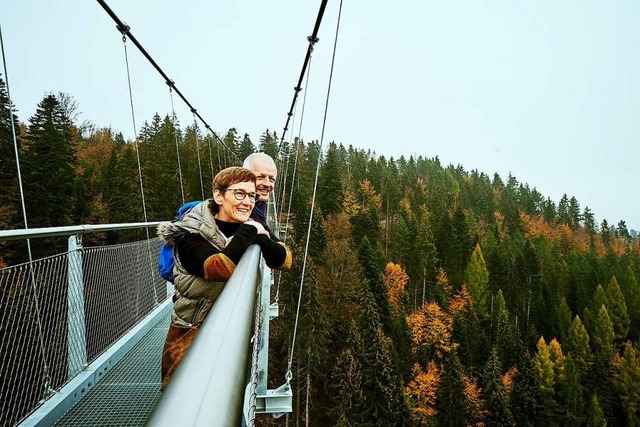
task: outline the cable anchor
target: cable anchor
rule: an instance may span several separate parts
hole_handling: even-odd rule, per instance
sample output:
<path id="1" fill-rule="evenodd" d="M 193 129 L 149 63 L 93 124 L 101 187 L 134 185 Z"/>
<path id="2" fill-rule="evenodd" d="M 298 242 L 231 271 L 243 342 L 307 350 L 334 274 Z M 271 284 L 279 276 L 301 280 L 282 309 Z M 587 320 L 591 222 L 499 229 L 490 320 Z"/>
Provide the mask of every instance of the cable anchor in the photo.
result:
<path id="1" fill-rule="evenodd" d="M 128 24 L 124 23 L 121 25 L 116 25 L 117 30 L 122 34 L 122 41 L 125 42 L 126 42 L 126 38 L 129 33 L 130 29 L 130 27 Z"/>

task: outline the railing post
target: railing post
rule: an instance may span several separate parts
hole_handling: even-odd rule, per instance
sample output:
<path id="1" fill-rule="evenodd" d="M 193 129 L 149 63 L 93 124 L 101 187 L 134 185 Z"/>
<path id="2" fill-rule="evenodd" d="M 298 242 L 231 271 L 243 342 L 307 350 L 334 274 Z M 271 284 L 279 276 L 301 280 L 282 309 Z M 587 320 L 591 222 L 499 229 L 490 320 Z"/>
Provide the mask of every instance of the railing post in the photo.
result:
<path id="1" fill-rule="evenodd" d="M 68 370 L 69 378 L 71 378 L 80 372 L 85 367 L 87 362 L 86 339 L 84 297 L 83 271 L 82 266 L 82 252 L 81 235 L 73 235 L 68 238 L 68 336 Z"/>
<path id="2" fill-rule="evenodd" d="M 272 272 L 263 261 L 261 264 L 261 298 L 260 302 L 261 306 L 260 313 L 260 330 L 258 334 L 257 381 L 255 392 L 255 407 L 251 408 L 254 414 L 263 413 L 271 414 L 275 419 L 288 412 L 292 412 L 292 391 L 288 383 L 281 386 L 276 389 L 268 389 L 268 363 L 269 341 L 269 325 L 270 319 L 277 316 L 278 307 L 276 303 L 270 305 L 270 292 L 273 281 Z M 246 386 L 245 397 L 245 418 L 249 419 L 250 390 L 251 382 Z"/>

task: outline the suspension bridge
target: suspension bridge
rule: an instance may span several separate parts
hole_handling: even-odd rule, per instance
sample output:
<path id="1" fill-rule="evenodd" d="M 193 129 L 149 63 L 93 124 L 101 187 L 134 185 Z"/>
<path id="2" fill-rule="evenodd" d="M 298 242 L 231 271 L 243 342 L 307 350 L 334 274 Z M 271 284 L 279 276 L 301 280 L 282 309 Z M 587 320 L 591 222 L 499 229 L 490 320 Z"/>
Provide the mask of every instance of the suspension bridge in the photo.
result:
<path id="1" fill-rule="evenodd" d="M 230 149 L 136 38 L 131 28 L 102 0 L 97 0 L 122 35 L 138 168 L 139 192 L 145 222 L 38 228 L 29 228 L 14 124 L 12 120 L 17 170 L 21 196 L 24 228 L 0 231 L 0 241 L 26 241 L 29 261 L 0 269 L 0 426 L 68 426 L 209 425 L 214 426 L 255 425 L 257 414 L 270 414 L 277 417 L 292 411 L 291 357 L 281 386 L 270 390 L 268 384 L 279 381 L 268 375 L 269 321 L 278 316 L 278 302 L 274 276 L 263 260 L 255 244 L 244 255 L 198 334 L 197 338 L 164 392 L 160 393 L 160 360 L 172 305 L 173 285 L 160 277 L 157 271 L 157 256 L 161 243 L 154 235 L 158 222 L 148 221 L 145 197 L 145 183 L 140 161 L 127 43 L 132 43 L 156 69 L 168 86 L 171 97 L 172 121 L 176 121 L 174 93 L 186 104 L 194 119 L 205 127 L 218 145 L 218 166 L 239 164 L 242 160 Z M 295 117 L 297 99 L 303 87 L 327 1 L 322 0 L 312 32 L 307 38 L 308 47 L 280 141 L 282 145 Z M 268 214 L 273 230 L 279 230 L 285 242 L 292 201 L 285 198 L 287 179 L 280 181 L 268 205 Z M 83 238 L 94 233 L 119 232 L 126 230 L 142 231 L 147 238 L 133 242 L 98 246 L 83 245 Z M 67 251 L 40 259 L 32 257 L 31 242 L 38 239 L 67 239 Z M 183 203 L 185 196 L 178 143 L 176 139 L 177 164 Z M 9 77 L 0 27 L 5 81 L 10 104 Z M 196 143 L 201 190 L 204 196 L 200 146 Z M 292 166 L 295 179 L 295 166 L 282 161 L 277 167 L 286 172 Z M 323 136 L 330 91 L 329 86 L 323 121 Z M 307 238 L 302 271 L 303 278 L 309 242 Z M 295 348 L 296 322 L 291 347 L 292 356 Z M 281 228 L 277 219 L 287 219 Z M 313 220 L 312 205 L 308 234 Z M 337 44 L 339 17 L 335 36 Z"/>

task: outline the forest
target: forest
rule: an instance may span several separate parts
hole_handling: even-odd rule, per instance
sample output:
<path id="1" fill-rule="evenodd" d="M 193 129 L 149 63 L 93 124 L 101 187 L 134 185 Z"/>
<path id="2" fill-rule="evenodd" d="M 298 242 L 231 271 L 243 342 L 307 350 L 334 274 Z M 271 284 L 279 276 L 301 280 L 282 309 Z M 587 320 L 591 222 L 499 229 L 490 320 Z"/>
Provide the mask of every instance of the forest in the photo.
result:
<path id="1" fill-rule="evenodd" d="M 280 317 L 273 321 L 270 351 L 270 381 L 277 387 L 285 380 L 300 285 L 304 284 L 293 365 L 294 412 L 288 416 L 288 424 L 323 426 L 522 426 L 557 425 L 567 426 L 640 425 L 640 237 L 622 221 L 597 223 L 591 210 L 566 193 L 557 203 L 511 175 L 507 177 L 440 163 L 437 154 L 390 158 L 335 141 L 322 148 L 317 140 L 282 142 L 274 131 L 265 130 L 256 143 L 234 127 L 222 135 L 223 144 L 241 159 L 253 151 L 264 151 L 277 160 L 279 171 L 276 199 L 287 243 L 295 253 L 294 269 L 278 278 Z M 194 124 L 182 124 L 170 116 L 153 115 L 139 129 L 136 141 L 127 141 L 119 131 L 79 121 L 79 105 L 69 94 L 46 94 L 29 120 L 20 123 L 0 78 L 0 229 L 24 228 L 11 122 L 13 114 L 29 228 L 84 224 L 100 224 L 168 220 L 183 202 L 209 197 L 212 178 L 222 167 L 238 164 L 221 143 Z M 128 231 L 85 235 L 85 247 L 143 239 L 143 233 Z M 0 268 L 27 261 L 24 242 L 0 242 Z M 66 239 L 34 240 L 33 253 L 36 258 L 66 251 Z M 316 165 L 320 165 L 313 221 L 309 224 Z M 301 277 L 308 228 L 310 242 L 304 281 Z M 285 421 L 262 418 L 261 425 L 284 425 Z"/>

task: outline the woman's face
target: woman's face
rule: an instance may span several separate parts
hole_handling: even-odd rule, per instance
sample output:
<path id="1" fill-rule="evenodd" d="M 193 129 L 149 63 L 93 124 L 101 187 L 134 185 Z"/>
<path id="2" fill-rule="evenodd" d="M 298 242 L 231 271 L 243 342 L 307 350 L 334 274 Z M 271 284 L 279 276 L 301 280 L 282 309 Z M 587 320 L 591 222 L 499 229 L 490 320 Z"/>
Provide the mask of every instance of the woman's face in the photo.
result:
<path id="1" fill-rule="evenodd" d="M 256 193 L 256 188 L 252 181 L 231 184 L 225 191 L 215 190 L 214 196 L 214 200 L 219 206 L 218 212 L 215 216 L 219 219 L 224 221 L 241 223 L 248 220 L 255 203 Z"/>

